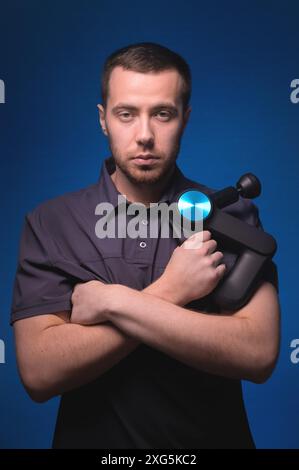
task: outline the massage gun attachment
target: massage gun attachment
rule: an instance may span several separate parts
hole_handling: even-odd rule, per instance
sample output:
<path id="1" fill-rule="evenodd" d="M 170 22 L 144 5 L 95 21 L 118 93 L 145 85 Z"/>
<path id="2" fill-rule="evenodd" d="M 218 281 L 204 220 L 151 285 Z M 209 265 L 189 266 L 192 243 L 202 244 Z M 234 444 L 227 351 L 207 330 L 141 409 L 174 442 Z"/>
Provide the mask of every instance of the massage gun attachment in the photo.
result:
<path id="1" fill-rule="evenodd" d="M 256 176 L 251 173 L 247 173 L 241 176 L 236 185 L 236 187 L 231 186 L 219 191 L 215 193 L 211 196 L 212 201 L 216 204 L 218 208 L 222 208 L 228 205 L 238 201 L 240 195 L 245 198 L 252 199 L 258 197 L 261 193 L 261 184 L 259 180 Z"/>

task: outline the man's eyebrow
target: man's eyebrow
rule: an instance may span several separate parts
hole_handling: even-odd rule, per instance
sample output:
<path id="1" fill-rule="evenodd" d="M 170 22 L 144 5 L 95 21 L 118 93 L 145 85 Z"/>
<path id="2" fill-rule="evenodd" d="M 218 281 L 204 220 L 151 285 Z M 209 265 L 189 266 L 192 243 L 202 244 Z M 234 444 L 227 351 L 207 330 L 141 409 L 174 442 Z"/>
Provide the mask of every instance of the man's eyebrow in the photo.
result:
<path id="1" fill-rule="evenodd" d="M 179 111 L 178 110 L 176 106 L 171 103 L 167 102 L 161 102 L 157 104 L 150 108 L 152 112 L 158 109 L 165 108 L 169 109 L 175 112 Z M 121 109 L 126 109 L 134 111 L 138 111 L 138 107 L 137 107 L 128 103 L 120 103 L 118 104 L 112 108 L 112 112 L 114 113 Z"/>

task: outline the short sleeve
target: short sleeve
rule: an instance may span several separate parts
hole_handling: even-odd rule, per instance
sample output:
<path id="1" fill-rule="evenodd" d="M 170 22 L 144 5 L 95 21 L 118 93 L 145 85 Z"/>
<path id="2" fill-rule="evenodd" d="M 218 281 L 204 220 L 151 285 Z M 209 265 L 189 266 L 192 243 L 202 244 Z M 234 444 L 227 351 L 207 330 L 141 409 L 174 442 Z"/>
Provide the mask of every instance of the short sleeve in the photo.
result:
<path id="1" fill-rule="evenodd" d="M 71 297 L 73 287 L 70 282 L 51 262 L 53 245 L 50 234 L 46 230 L 42 223 L 39 211 L 36 210 L 26 216 L 22 231 L 19 249 L 18 263 L 13 290 L 11 310 L 11 325 L 16 320 L 28 317 L 42 314 L 53 313 L 66 310 L 71 310 Z"/>

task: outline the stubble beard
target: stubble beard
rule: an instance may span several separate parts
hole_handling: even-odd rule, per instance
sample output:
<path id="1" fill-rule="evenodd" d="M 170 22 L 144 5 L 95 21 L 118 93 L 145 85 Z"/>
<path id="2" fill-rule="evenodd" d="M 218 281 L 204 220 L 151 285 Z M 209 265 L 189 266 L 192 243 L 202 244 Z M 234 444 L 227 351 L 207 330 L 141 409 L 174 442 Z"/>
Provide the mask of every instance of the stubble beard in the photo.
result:
<path id="1" fill-rule="evenodd" d="M 127 156 L 124 157 L 118 150 L 111 139 L 109 141 L 109 145 L 112 157 L 113 157 L 115 164 L 132 184 L 140 186 L 153 186 L 165 179 L 167 179 L 174 169 L 176 160 L 179 155 L 181 138 L 179 138 L 171 153 L 170 157 L 166 157 L 162 154 L 153 154 L 160 158 L 155 164 L 148 166 L 136 166 L 132 159 L 133 155 L 129 157 Z M 152 153 L 149 149 L 147 153 Z"/>

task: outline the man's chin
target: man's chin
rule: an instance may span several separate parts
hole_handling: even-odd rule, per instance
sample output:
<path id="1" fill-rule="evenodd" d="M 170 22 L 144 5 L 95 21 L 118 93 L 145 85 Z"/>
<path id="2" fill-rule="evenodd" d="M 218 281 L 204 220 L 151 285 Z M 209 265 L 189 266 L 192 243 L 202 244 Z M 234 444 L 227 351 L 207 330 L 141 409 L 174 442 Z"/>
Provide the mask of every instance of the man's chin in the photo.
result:
<path id="1" fill-rule="evenodd" d="M 135 184 L 143 184 L 152 185 L 162 180 L 167 176 L 169 172 L 169 168 L 161 167 L 151 167 L 153 168 L 145 167 L 138 167 L 140 168 L 130 166 L 131 167 L 121 168 L 126 175 L 129 180 Z"/>
<path id="2" fill-rule="evenodd" d="M 127 176 L 129 180 L 135 184 L 146 184 L 151 185 L 156 183 L 162 179 L 163 179 L 164 173 L 164 172 L 160 170 L 160 171 L 152 169 L 151 170 L 147 169 L 144 170 L 140 168 L 141 169 L 135 170 L 131 170 L 127 172 Z"/>

